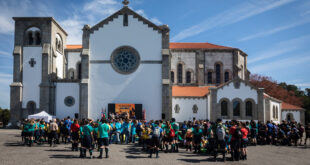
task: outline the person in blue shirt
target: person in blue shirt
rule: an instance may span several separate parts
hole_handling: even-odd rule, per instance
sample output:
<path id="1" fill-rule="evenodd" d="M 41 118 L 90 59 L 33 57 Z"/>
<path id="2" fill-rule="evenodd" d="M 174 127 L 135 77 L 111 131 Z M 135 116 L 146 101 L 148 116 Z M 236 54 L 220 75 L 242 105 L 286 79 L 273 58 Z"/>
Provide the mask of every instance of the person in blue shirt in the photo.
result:
<path id="1" fill-rule="evenodd" d="M 65 145 L 67 143 L 67 139 L 69 143 L 71 139 L 70 140 L 71 130 L 72 121 L 70 120 L 70 116 L 68 116 L 66 120 L 64 122 L 65 130 L 64 135 L 65 133 Z"/>
<path id="2" fill-rule="evenodd" d="M 99 141 L 100 154 L 98 158 L 100 158 L 101 160 L 103 152 L 103 148 L 105 149 L 106 157 L 107 158 L 109 157 L 108 153 L 109 139 L 108 141 L 109 136 L 110 126 L 108 125 L 106 120 L 104 119 L 102 119 L 101 122 L 102 122 L 98 127 L 98 132 L 99 138 L 98 143 Z"/>
<path id="3" fill-rule="evenodd" d="M 122 129 L 122 125 L 119 121 L 119 119 L 117 119 L 115 125 L 116 140 L 116 143 L 119 144 L 120 142 L 120 134 Z"/>
<path id="4" fill-rule="evenodd" d="M 267 134 L 268 140 L 268 144 L 271 144 L 272 142 L 272 138 L 274 127 L 274 125 L 269 121 L 267 121 L 267 127 L 268 131 Z"/>
<path id="5" fill-rule="evenodd" d="M 136 138 L 136 128 L 137 122 L 135 119 L 131 124 L 131 141 L 134 145 Z"/>
<path id="6" fill-rule="evenodd" d="M 125 134 L 125 142 L 127 145 L 129 141 L 130 131 L 130 123 L 129 119 L 125 119 L 127 120 L 123 123 L 122 127 L 122 131 L 123 129 L 121 136 L 122 138 Z"/>

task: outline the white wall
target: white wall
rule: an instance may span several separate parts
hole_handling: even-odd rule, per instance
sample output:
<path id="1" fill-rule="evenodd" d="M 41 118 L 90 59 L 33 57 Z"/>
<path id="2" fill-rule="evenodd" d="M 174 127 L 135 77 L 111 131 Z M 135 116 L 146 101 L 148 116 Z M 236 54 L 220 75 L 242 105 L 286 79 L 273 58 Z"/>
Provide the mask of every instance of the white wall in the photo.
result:
<path id="1" fill-rule="evenodd" d="M 56 52 L 56 60 L 57 76 L 59 78 L 63 78 L 64 72 L 64 56 L 60 53 L 57 51 Z"/>
<path id="2" fill-rule="evenodd" d="M 288 113 L 292 113 L 295 121 L 299 123 L 300 121 L 300 111 L 295 111 L 291 110 L 287 111 L 289 110 L 282 110 L 282 120 L 286 120 L 286 117 Z"/>
<path id="3" fill-rule="evenodd" d="M 117 72 L 112 68 L 111 64 L 94 64 L 90 63 L 89 90 L 89 116 L 94 119 L 99 118 L 102 108 L 107 108 L 109 103 L 125 103 L 142 104 L 144 109 L 146 110 L 146 116 L 148 120 L 153 119 L 161 119 L 162 107 L 162 64 L 140 64 L 136 71 L 128 75 L 124 75 Z M 133 47 L 139 52 L 141 60 L 162 60 L 161 50 L 161 34 L 129 15 L 128 18 L 128 27 L 123 27 L 123 16 L 119 16 L 108 24 L 94 32 L 94 33 L 90 35 L 90 60 L 110 60 L 111 53 L 118 47 L 126 45 Z"/>
<path id="4" fill-rule="evenodd" d="M 174 97 L 172 100 L 172 117 L 176 119 L 176 121 L 181 122 L 191 120 L 193 120 L 194 116 L 197 120 L 204 120 L 208 118 L 207 114 L 207 99 L 205 98 L 178 98 Z M 178 104 L 180 108 L 180 112 L 179 113 L 175 113 L 175 108 L 176 104 Z M 195 104 L 197 105 L 198 109 L 197 113 L 195 114 L 192 109 Z"/>
<path id="5" fill-rule="evenodd" d="M 231 101 L 235 98 L 239 98 L 244 101 L 248 98 L 249 98 L 253 99 L 257 104 L 257 93 L 256 89 L 251 89 L 251 87 L 250 86 L 246 86 L 245 83 L 241 82 L 240 83 L 240 88 L 238 89 L 235 88 L 233 82 L 232 82 L 227 85 L 226 85 L 222 88 L 218 89 L 217 96 L 217 102 L 219 102 L 219 100 L 223 98 L 227 98 Z"/>
<path id="6" fill-rule="evenodd" d="M 132 15 L 128 15 L 128 27 L 123 27 L 123 17 L 124 16 L 120 15 L 112 21 L 100 28 L 92 34 L 90 34 L 90 47 L 91 53 L 90 60 L 110 60 L 111 53 L 118 47 L 126 45 L 134 47 L 139 53 L 142 60 L 162 60 L 161 54 L 162 48 L 161 50 L 162 35 L 157 31 L 153 30 L 153 28 L 149 28 L 147 24 L 142 24 L 144 23 L 136 18 L 134 19 Z"/>
<path id="7" fill-rule="evenodd" d="M 68 61 L 67 65 L 68 63 L 68 70 L 72 68 L 76 70 L 75 71 L 77 70 L 77 63 L 81 61 L 80 52 L 68 52 L 67 63 Z"/>
<path id="8" fill-rule="evenodd" d="M 56 117 L 61 119 L 66 117 L 69 116 L 72 118 L 74 118 L 74 114 L 77 113 L 79 113 L 79 83 L 62 83 L 58 82 L 57 84 L 56 82 Z M 70 106 L 65 105 L 64 100 L 67 96 L 70 96 L 74 98 L 75 99 L 75 103 L 74 105 L 69 107 Z"/>
<path id="9" fill-rule="evenodd" d="M 110 64 L 90 64 L 89 101 L 89 114 L 91 118 L 98 118 L 100 114 L 102 107 L 107 109 L 108 103 L 124 103 L 143 104 L 143 107 L 146 111 L 146 115 L 148 120 L 153 119 L 161 119 L 162 98 L 161 81 L 161 65 L 157 64 L 150 65 L 148 64 L 141 64 L 137 70 L 133 73 L 128 75 L 121 75 L 113 70 Z"/>
<path id="10" fill-rule="evenodd" d="M 28 102 L 33 100 L 36 104 L 36 108 L 39 108 L 40 91 L 40 87 L 39 86 L 41 82 L 42 78 L 42 48 L 41 46 L 37 47 L 23 47 L 23 61 L 22 65 L 23 73 L 23 86 L 22 107 L 26 108 Z M 29 62 L 33 57 L 36 63 L 32 68 L 29 63 Z"/>

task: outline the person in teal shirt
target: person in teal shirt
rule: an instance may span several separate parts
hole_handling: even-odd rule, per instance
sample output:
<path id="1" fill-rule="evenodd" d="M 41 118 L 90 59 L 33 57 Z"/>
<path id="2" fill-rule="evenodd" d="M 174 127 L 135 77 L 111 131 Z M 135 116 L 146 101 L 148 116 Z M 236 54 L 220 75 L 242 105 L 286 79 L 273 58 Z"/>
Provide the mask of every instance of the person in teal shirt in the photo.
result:
<path id="1" fill-rule="evenodd" d="M 175 136 L 172 143 L 172 151 L 178 152 L 179 145 L 178 144 L 178 140 L 179 136 L 178 135 L 179 129 L 179 125 L 175 120 L 175 118 L 172 118 L 171 122 L 172 121 L 171 125 L 175 133 Z"/>
<path id="2" fill-rule="evenodd" d="M 88 148 L 90 155 L 91 160 L 92 158 L 92 151 L 93 135 L 93 129 L 91 125 L 90 126 L 90 122 L 91 122 L 93 121 L 85 120 L 85 125 L 83 126 L 82 133 L 83 137 L 82 141 L 83 145 L 83 152 L 82 156 L 83 158 L 86 157 L 86 151 Z"/>
<path id="3" fill-rule="evenodd" d="M 193 131 L 194 141 L 193 140 L 194 144 L 193 143 L 194 147 L 194 153 L 197 153 L 197 150 L 199 154 L 200 152 L 200 145 L 202 140 L 203 132 L 200 128 L 201 127 L 197 124 L 194 129 Z"/>
<path id="4" fill-rule="evenodd" d="M 122 125 L 119 121 L 118 119 L 115 124 L 116 134 L 116 139 L 118 145 L 120 142 L 120 136 Z"/>
<path id="5" fill-rule="evenodd" d="M 131 124 L 131 141 L 134 145 L 136 138 L 135 139 L 136 134 L 136 128 L 137 122 L 135 119 Z"/>
<path id="6" fill-rule="evenodd" d="M 100 158 L 101 160 L 103 152 L 103 148 L 105 149 L 106 157 L 107 158 L 109 157 L 108 153 L 109 149 L 108 151 L 109 141 L 109 135 L 110 127 L 107 123 L 106 119 L 102 119 L 101 122 L 103 123 L 99 125 L 98 128 L 99 139 L 98 141 L 100 148 L 100 154 L 98 158 Z"/>

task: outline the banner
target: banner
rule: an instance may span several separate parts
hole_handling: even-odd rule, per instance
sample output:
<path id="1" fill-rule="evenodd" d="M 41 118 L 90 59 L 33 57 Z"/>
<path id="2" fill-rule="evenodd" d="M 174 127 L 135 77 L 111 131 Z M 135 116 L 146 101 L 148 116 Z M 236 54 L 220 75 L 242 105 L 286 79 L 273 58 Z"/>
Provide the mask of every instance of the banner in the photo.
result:
<path id="1" fill-rule="evenodd" d="M 130 117 L 135 116 L 135 104 L 115 104 L 115 113 L 120 115 L 126 113 L 127 113 Z"/>

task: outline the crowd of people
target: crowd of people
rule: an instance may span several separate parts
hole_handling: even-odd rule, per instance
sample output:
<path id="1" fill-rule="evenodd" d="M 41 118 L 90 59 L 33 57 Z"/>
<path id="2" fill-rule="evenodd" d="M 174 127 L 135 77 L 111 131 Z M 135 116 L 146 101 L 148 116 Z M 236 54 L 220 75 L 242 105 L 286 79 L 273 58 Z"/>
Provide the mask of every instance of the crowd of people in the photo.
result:
<path id="1" fill-rule="evenodd" d="M 62 120 L 54 119 L 48 123 L 43 120 L 25 120 L 22 125 L 22 140 L 25 145 L 31 146 L 35 143 L 39 145 L 47 143 L 51 146 L 61 143 L 72 143 L 72 151 L 80 151 L 80 157 L 85 158 L 88 149 L 90 158 L 93 158 L 93 150 L 98 150 L 100 154 L 98 158 L 103 158 L 103 149 L 105 152 L 105 157 L 109 158 L 109 144 L 127 144 L 132 143 L 142 147 L 142 150 L 148 153 L 151 159 L 154 153 L 156 158 L 159 158 L 159 152 L 168 153 L 179 152 L 179 148 L 183 148 L 188 152 L 193 152 L 199 154 L 205 153 L 212 156 L 216 161 L 218 153 L 223 155 L 223 161 L 226 161 L 226 154 L 230 152 L 232 161 L 247 160 L 247 146 L 250 145 L 295 145 L 295 146 L 304 144 L 306 148 L 307 141 L 310 137 L 310 124 L 304 127 L 303 125 L 295 122 L 288 122 L 284 121 L 280 124 L 276 124 L 271 121 L 265 123 L 252 121 L 248 122 L 242 122 L 234 120 L 223 122 L 220 118 L 215 122 L 211 122 L 207 120 L 186 121 L 182 123 L 177 123 L 174 118 L 170 121 L 154 120 L 149 121 L 130 119 L 128 117 L 122 118 L 103 118 L 100 120 L 94 121 L 90 119 L 85 119 L 81 120 L 75 119 L 73 121 L 68 117 Z"/>

